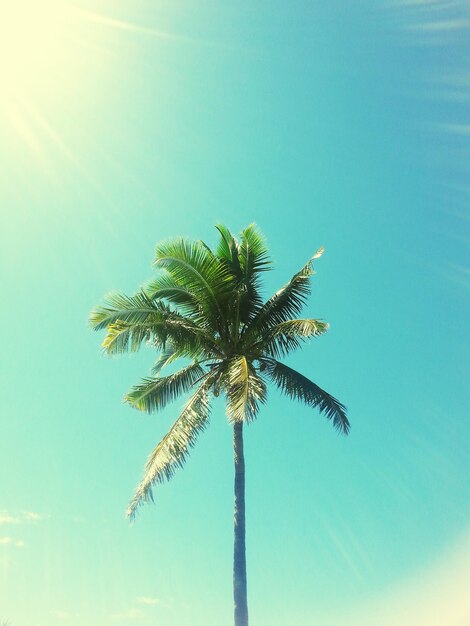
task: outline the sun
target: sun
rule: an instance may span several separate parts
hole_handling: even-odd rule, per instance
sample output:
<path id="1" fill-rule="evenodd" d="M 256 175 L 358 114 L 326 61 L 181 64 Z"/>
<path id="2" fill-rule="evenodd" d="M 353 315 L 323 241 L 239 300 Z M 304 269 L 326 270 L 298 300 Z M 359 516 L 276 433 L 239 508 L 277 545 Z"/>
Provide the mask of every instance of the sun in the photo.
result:
<path id="1" fill-rule="evenodd" d="M 63 44 L 74 16 L 67 4 L 54 0 L 15 0 L 4 4 L 0 10 L 0 91 L 3 97 L 18 95 L 25 96 L 31 91 L 47 86 L 65 60 L 62 52 L 68 47 Z"/>
<path id="2" fill-rule="evenodd" d="M 129 60 L 128 50 L 135 51 L 140 38 L 152 38 L 159 41 L 178 41 L 178 37 L 132 20 L 123 19 L 122 2 L 111 6 L 108 0 L 94 0 L 91 11 L 89 0 L 4 0 L 0 5 L 0 142 L 8 142 L 9 152 L 13 157 L 23 155 L 24 151 L 49 172 L 49 155 L 55 150 L 68 160 L 76 164 L 76 152 L 72 144 L 74 140 L 80 144 L 100 111 L 114 96 L 114 86 L 122 83 L 122 59 Z"/>
<path id="3" fill-rule="evenodd" d="M 112 80 L 116 51 L 108 47 L 109 39 L 116 46 L 117 38 L 105 38 L 112 26 L 101 13 L 88 12 L 80 6 L 80 0 L 8 0 L 0 3 L 0 140 L 8 142 L 11 158 L 19 157 L 25 152 L 49 172 L 50 155 L 55 149 L 75 164 L 75 156 L 69 135 L 77 129 L 82 129 L 111 91 L 104 87 Z M 96 10 L 102 4 L 104 0 L 95 0 Z"/>

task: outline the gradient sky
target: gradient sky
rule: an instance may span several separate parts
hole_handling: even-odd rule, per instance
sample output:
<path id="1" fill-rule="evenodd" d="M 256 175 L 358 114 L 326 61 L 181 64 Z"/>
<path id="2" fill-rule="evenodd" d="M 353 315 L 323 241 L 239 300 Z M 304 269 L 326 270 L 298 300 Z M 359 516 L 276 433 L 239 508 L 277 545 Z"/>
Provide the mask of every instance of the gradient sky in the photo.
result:
<path id="1" fill-rule="evenodd" d="M 342 439 L 319 414 L 271 393 L 270 402 L 246 433 L 248 586 L 252 626 L 467 626 L 470 622 L 468 591 L 470 552 L 470 414 L 468 342 L 469 296 L 470 15 L 467 2 L 435 0 L 282 1 L 144 0 L 45 1 L 25 0 L 2 12 L 0 31 L 0 270 L 2 294 L 0 404 L 0 617 L 15 626 L 109 626 L 134 623 L 144 626 L 229 626 L 232 621 L 232 442 L 221 399 L 215 405 L 210 429 L 201 437 L 184 470 L 156 493 L 156 505 L 143 508 L 133 526 L 123 516 L 150 450 L 173 421 L 181 402 L 159 415 L 143 415 L 122 404 L 122 395 L 150 369 L 152 352 L 110 359 L 100 354 L 100 337 L 87 327 L 88 310 L 113 288 L 131 293 L 152 275 L 153 246 L 161 239 L 182 234 L 214 243 L 216 221 L 237 231 L 255 220 L 267 237 L 275 263 L 266 288 L 276 290 L 323 244 L 308 314 L 330 321 L 331 331 L 288 361 L 347 404 L 353 431 Z"/>

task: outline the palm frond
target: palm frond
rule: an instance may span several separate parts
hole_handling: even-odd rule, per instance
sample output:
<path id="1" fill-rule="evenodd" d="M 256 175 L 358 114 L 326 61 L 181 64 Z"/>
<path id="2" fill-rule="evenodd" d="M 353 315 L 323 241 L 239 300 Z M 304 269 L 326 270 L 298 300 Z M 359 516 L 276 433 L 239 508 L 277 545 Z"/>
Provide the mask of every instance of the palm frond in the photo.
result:
<path id="1" fill-rule="evenodd" d="M 89 318 L 90 324 L 94 330 L 101 330 L 117 322 L 126 322 L 130 324 L 137 324 L 146 322 L 150 319 L 154 319 L 162 311 L 162 307 L 157 303 L 153 303 L 143 291 L 141 291 L 130 297 L 120 293 L 113 293 L 106 295 L 104 306 L 98 306 L 91 311 Z"/>
<path id="2" fill-rule="evenodd" d="M 265 271 L 271 269 L 271 262 L 266 244 L 255 224 L 251 224 L 241 232 L 241 241 L 239 251 L 239 260 L 241 268 L 243 289 L 240 295 L 240 303 L 239 307 L 240 315 L 240 321 L 247 325 L 254 318 L 259 311 L 262 305 L 262 297 L 260 291 L 260 274 Z"/>
<path id="3" fill-rule="evenodd" d="M 175 373 L 165 377 L 145 378 L 140 384 L 133 387 L 124 399 L 135 408 L 150 413 L 154 411 L 162 410 L 168 403 L 174 400 L 187 391 L 206 373 L 200 364 L 197 362 L 191 364 Z"/>
<path id="4" fill-rule="evenodd" d="M 127 350 L 136 351 L 144 341 L 150 342 L 158 349 L 164 349 L 170 340 L 174 348 L 182 356 L 186 356 L 190 358 L 197 358 L 205 354 L 213 356 L 217 355 L 219 349 L 216 341 L 211 334 L 207 332 L 189 319 L 182 316 L 173 311 L 165 310 L 159 310 L 153 314 L 144 322 L 137 323 L 118 320 L 108 326 L 106 335 L 102 345 L 107 354 L 118 354 Z"/>
<path id="5" fill-rule="evenodd" d="M 265 404 L 267 397 L 267 391 L 266 386 L 262 378 L 258 376 L 254 367 L 244 356 L 237 356 L 230 360 L 224 375 L 225 382 L 224 386 L 227 400 L 227 415 L 230 422 L 252 421 L 257 415 L 260 403 Z"/>
<path id="6" fill-rule="evenodd" d="M 294 399 L 299 400 L 310 406 L 315 407 L 329 419 L 333 421 L 333 424 L 336 429 L 346 434 L 349 432 L 350 426 L 346 413 L 346 407 L 335 398 L 310 380 L 295 370 L 285 365 L 274 359 L 260 359 L 260 361 L 265 367 L 265 372 L 284 394 Z"/>
<path id="7" fill-rule="evenodd" d="M 325 333 L 329 327 L 328 323 L 315 319 L 292 319 L 275 325 L 261 334 L 261 338 L 254 347 L 255 350 L 262 350 L 262 354 L 272 356 L 276 358 L 284 356 L 301 347 L 304 342 L 312 338 Z"/>
<path id="8" fill-rule="evenodd" d="M 191 448 L 195 445 L 199 433 L 206 428 L 210 414 L 209 393 L 211 379 L 206 379 L 200 386 L 188 402 L 180 415 L 169 431 L 158 444 L 148 457 L 143 478 L 137 488 L 135 494 L 128 507 L 127 514 L 133 520 L 139 506 L 148 501 L 153 501 L 152 487 L 156 484 L 171 479 L 177 469 L 182 467 L 188 456 Z"/>
<path id="9" fill-rule="evenodd" d="M 313 274 L 313 260 L 320 257 L 323 252 L 323 248 L 320 248 L 307 263 L 303 266 L 301 270 L 294 275 L 287 284 L 279 290 L 260 308 L 247 330 L 247 334 L 252 334 L 261 331 L 275 324 L 279 324 L 292 318 L 299 314 L 304 306 L 311 291 L 310 284 L 310 279 Z"/>
<path id="10" fill-rule="evenodd" d="M 255 273 L 261 272 L 270 269 L 271 262 L 266 242 L 254 222 L 241 232 L 240 255 L 240 261 L 246 280 Z"/>
<path id="11" fill-rule="evenodd" d="M 130 324 L 126 322 L 117 321 L 107 327 L 107 333 L 103 341 L 102 346 L 105 352 L 110 355 L 115 354 L 119 354 L 127 351 L 136 352 L 144 341 L 149 341 L 152 336 L 152 330 L 155 324 L 150 320 L 145 322 Z"/>
<path id="12" fill-rule="evenodd" d="M 155 376 L 159 374 L 165 367 L 182 356 L 188 356 L 185 354 L 181 354 L 172 344 L 167 344 L 166 348 L 163 350 L 155 362 L 151 369 L 152 374 Z"/>
<path id="13" fill-rule="evenodd" d="M 198 322 L 204 322 L 204 318 L 201 314 L 201 307 L 195 294 L 191 292 L 183 285 L 178 282 L 170 275 L 163 275 L 151 280 L 145 288 L 145 292 L 152 301 L 157 301 L 162 300 L 174 305 L 181 314 L 188 315 L 193 319 L 197 319 Z"/>
<path id="14" fill-rule="evenodd" d="M 215 255 L 220 259 L 226 262 L 237 282 L 240 279 L 241 273 L 239 254 L 239 244 L 237 240 L 228 228 L 221 224 L 217 224 L 216 227 L 220 235 L 219 243 L 215 251 Z"/>
<path id="15" fill-rule="evenodd" d="M 199 241 L 193 242 L 181 238 L 159 244 L 156 249 L 155 266 L 166 270 L 176 283 L 194 295 L 207 318 L 220 326 L 223 317 L 223 307 L 221 303 L 229 295 L 233 285 L 231 276 L 224 264 L 220 263 L 216 257 Z"/>
<path id="16" fill-rule="evenodd" d="M 167 341 L 171 341 L 172 345 L 180 352 L 186 356 L 197 358 L 202 354 L 213 355 L 217 355 L 219 351 L 218 343 L 215 337 L 209 332 L 190 319 L 174 312 L 170 312 L 162 317 L 161 321 L 153 326 L 153 334 L 155 346 L 160 349 L 166 347 Z"/>

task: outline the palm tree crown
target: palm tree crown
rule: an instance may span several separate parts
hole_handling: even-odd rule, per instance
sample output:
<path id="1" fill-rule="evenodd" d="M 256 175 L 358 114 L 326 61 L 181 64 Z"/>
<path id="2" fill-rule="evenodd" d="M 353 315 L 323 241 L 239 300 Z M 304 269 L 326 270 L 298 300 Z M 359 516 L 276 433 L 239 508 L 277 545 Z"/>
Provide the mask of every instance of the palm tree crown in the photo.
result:
<path id="1" fill-rule="evenodd" d="M 319 409 L 340 432 L 348 433 L 349 425 L 344 405 L 303 375 L 282 363 L 280 359 L 301 346 L 303 342 L 326 332 L 328 324 L 318 319 L 297 319 L 309 295 L 314 260 L 322 255 L 322 248 L 280 289 L 265 302 L 260 293 L 262 273 L 271 268 L 266 243 L 254 224 L 245 228 L 238 239 L 224 226 L 218 225 L 220 240 L 213 251 L 203 242 L 178 238 L 157 245 L 154 264 L 158 272 L 157 278 L 134 295 L 110 294 L 105 303 L 91 311 L 90 322 L 95 330 L 105 329 L 104 350 L 108 355 L 138 350 L 144 341 L 156 348 L 159 354 L 150 377 L 144 379 L 125 396 L 125 400 L 139 410 L 150 412 L 162 410 L 169 402 L 190 391 L 192 395 L 177 419 L 149 456 L 143 477 L 128 508 L 128 515 L 133 518 L 139 505 L 152 499 L 152 486 L 169 479 L 177 468 L 182 466 L 199 433 L 208 425 L 211 396 L 225 395 L 228 420 L 233 424 L 252 421 L 267 398 L 267 382 L 273 383 L 287 396 Z M 185 364 L 178 372 L 164 376 L 161 371 L 176 359 L 185 359 Z"/>

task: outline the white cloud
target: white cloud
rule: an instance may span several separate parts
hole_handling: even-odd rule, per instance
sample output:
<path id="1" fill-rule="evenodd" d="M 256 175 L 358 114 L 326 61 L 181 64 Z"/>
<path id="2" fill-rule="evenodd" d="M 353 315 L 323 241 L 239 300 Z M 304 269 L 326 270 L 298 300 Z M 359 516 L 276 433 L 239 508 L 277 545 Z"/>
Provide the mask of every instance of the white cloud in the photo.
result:
<path id="1" fill-rule="evenodd" d="M 112 618 L 116 620 L 140 620 L 144 618 L 144 612 L 139 609 L 135 608 L 131 608 L 127 610 L 119 613 L 112 614 Z"/>
<path id="2" fill-rule="evenodd" d="M 79 613 L 72 613 L 67 611 L 59 610 L 54 610 L 50 612 L 50 614 L 58 618 L 58 619 L 67 620 L 71 618 L 78 617 L 79 617 Z"/>
<path id="3" fill-rule="evenodd" d="M 153 597 L 141 596 L 142 597 L 137 597 L 136 601 L 140 604 L 151 606 L 153 606 L 161 603 L 160 599 L 158 598 Z"/>
<path id="4" fill-rule="evenodd" d="M 23 513 L 23 519 L 26 521 L 33 522 L 42 521 L 48 519 L 49 516 L 44 514 L 38 513 L 36 512 L 26 511 L 24 512 Z"/>
<path id="5" fill-rule="evenodd" d="M 421 23 L 409 26 L 408 28 L 411 30 L 418 30 L 431 32 L 446 31 L 453 31 L 457 30 L 468 29 L 470 25 L 470 21 L 463 19 L 455 19 L 453 20 L 439 20 Z"/>
<path id="6" fill-rule="evenodd" d="M 6 545 L 10 544 L 13 540 L 11 537 L 5 536 L 4 537 L 0 537 L 0 545 Z"/>
<path id="7" fill-rule="evenodd" d="M 30 511 L 25 511 L 19 514 L 12 514 L 7 511 L 3 510 L 0 513 L 0 525 L 14 524 L 31 523 L 45 520 L 49 518 L 49 516 L 44 514 L 39 513 Z"/>
<path id="8" fill-rule="evenodd" d="M 10 514 L 6 511 L 0 511 L 0 525 L 5 524 L 17 524 L 21 523 L 21 518 L 14 516 Z"/>
<path id="9" fill-rule="evenodd" d="M 16 540 L 11 537 L 7 536 L 4 536 L 0 537 L 0 545 L 13 545 L 16 547 L 21 548 L 25 546 L 25 544 L 23 540 Z"/>

